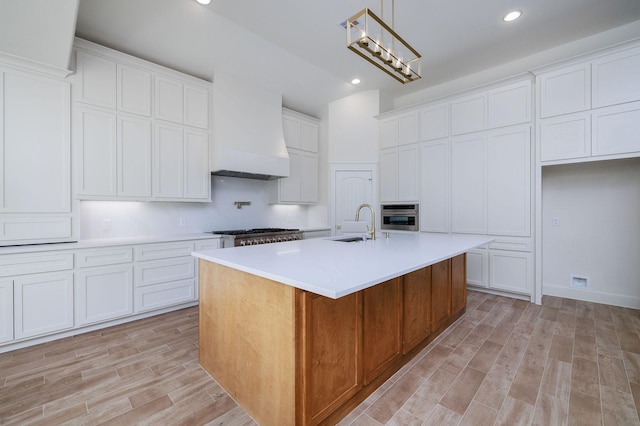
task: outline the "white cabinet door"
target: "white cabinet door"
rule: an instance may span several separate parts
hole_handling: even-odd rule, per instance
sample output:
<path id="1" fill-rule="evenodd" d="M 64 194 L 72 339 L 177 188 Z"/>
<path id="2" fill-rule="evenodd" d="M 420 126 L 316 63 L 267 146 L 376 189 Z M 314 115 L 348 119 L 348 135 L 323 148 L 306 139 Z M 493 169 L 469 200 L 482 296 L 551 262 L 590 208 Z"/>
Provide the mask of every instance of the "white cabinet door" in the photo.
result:
<path id="1" fill-rule="evenodd" d="M 116 144 L 117 122 L 117 114 L 90 109 L 77 108 L 76 137 L 76 146 L 78 158 L 78 193 L 82 195 L 92 195 L 115 196 L 117 192 L 117 148 Z"/>
<path id="2" fill-rule="evenodd" d="M 4 73 L 2 128 L 3 132 L 0 136 L 0 212 L 11 213 L 71 213 L 70 179 L 71 175 L 70 161 L 70 87 L 68 83 L 57 80 L 20 72 L 6 71 Z"/>
<path id="3" fill-rule="evenodd" d="M 488 136 L 487 149 L 487 233 L 495 235 L 530 236 L 531 226 L 531 157 L 530 126 L 526 125 L 491 131 Z"/>
<path id="4" fill-rule="evenodd" d="M 419 197 L 419 147 L 417 143 L 415 144 L 402 146 L 398 148 L 398 164 L 397 168 L 398 174 L 397 180 L 398 184 L 397 195 L 398 193 L 398 201 L 417 201 Z"/>
<path id="5" fill-rule="evenodd" d="M 640 102 L 635 102 L 592 111 L 592 147 L 591 154 L 595 156 L 602 155 L 623 154 L 635 152 L 640 152 Z"/>
<path id="6" fill-rule="evenodd" d="M 318 199 L 318 156 L 315 154 L 302 152 L 300 158 L 300 201 L 304 203 L 317 203 Z"/>
<path id="7" fill-rule="evenodd" d="M 419 140 L 419 119 L 418 112 L 412 112 L 403 114 L 398 117 L 398 145 L 404 145 L 417 143 Z"/>
<path id="8" fill-rule="evenodd" d="M 485 92 L 474 95 L 452 101 L 451 120 L 451 131 L 452 135 L 458 135 L 483 130 L 487 128 L 487 104 Z"/>
<path id="9" fill-rule="evenodd" d="M 133 310 L 133 266 L 130 264 L 82 269 L 77 275 L 76 298 L 76 303 L 78 315 L 77 321 L 79 326 L 108 320 L 132 314 Z"/>
<path id="10" fill-rule="evenodd" d="M 487 199 L 486 152 L 486 144 L 487 138 L 486 133 L 478 133 L 463 137 L 452 138 L 452 149 L 451 153 L 452 159 L 451 184 L 452 232 L 485 234 L 487 229 L 486 208 Z"/>
<path id="11" fill-rule="evenodd" d="M 593 108 L 601 107 L 640 100 L 640 47 L 625 50 L 598 58 L 592 62 L 593 92 Z"/>
<path id="12" fill-rule="evenodd" d="M 489 267 L 490 273 L 490 287 L 499 290 L 526 294 L 531 295 L 533 287 L 533 257 L 532 253 L 510 251 L 490 250 L 490 263 Z"/>
<path id="13" fill-rule="evenodd" d="M 184 182 L 185 186 L 184 191 L 184 199 L 210 199 L 210 173 L 208 161 L 209 157 L 208 151 L 209 145 L 208 132 L 187 128 L 184 132 L 184 158 L 185 162 L 184 167 Z"/>
<path id="14" fill-rule="evenodd" d="M 489 129 L 526 123 L 531 121 L 532 97 L 532 93 L 531 80 L 515 83 L 491 90 L 487 94 L 487 123 Z"/>
<path id="15" fill-rule="evenodd" d="M 380 197 L 382 202 L 390 202 L 397 201 L 398 197 L 398 152 L 397 148 L 383 149 L 380 154 Z"/>
<path id="16" fill-rule="evenodd" d="M 37 274 L 18 277 L 14 280 L 15 339 L 19 339 L 36 336 L 72 328 L 74 324 L 74 306 L 73 299 L 74 289 L 73 272 L 68 272 L 59 273 Z"/>
<path id="17" fill-rule="evenodd" d="M 279 197 L 275 202 L 286 202 L 294 203 L 300 201 L 301 175 L 301 156 L 300 151 L 290 149 L 289 151 L 290 169 L 290 173 L 288 177 L 280 179 L 275 184 L 279 186 Z"/>
<path id="18" fill-rule="evenodd" d="M 301 131 L 300 127 L 301 127 L 299 119 L 295 117 L 291 117 L 283 114 L 283 131 L 284 135 L 285 143 L 288 148 L 300 149 L 301 140 L 300 142 Z"/>
<path id="19" fill-rule="evenodd" d="M 582 63 L 542 74 L 538 77 L 538 81 L 540 89 L 540 117 L 542 118 L 588 110 L 591 106 L 591 68 L 589 63 Z"/>
<path id="20" fill-rule="evenodd" d="M 540 120 L 540 161 L 546 161 L 563 160 L 587 157 L 591 155 L 591 117 L 589 112 L 578 112 L 580 113 L 571 114 L 548 118 Z"/>
<path id="21" fill-rule="evenodd" d="M 379 142 L 380 148 L 384 148 L 395 147 L 398 145 L 398 116 L 382 119 L 379 124 L 379 134 L 380 140 Z"/>
<path id="22" fill-rule="evenodd" d="M 487 249 L 474 249 L 467 252 L 467 283 L 485 288 L 489 287 L 489 257 Z"/>
<path id="23" fill-rule="evenodd" d="M 125 116 L 118 116 L 117 159 L 118 191 L 119 196 L 147 198 L 151 196 L 151 173 L 152 152 L 151 123 L 147 120 L 143 120 Z"/>
<path id="24" fill-rule="evenodd" d="M 426 141 L 444 138 L 449 136 L 449 103 L 439 104 L 440 105 L 431 106 L 420 111 L 420 138 L 422 141 Z"/>
<path id="25" fill-rule="evenodd" d="M 13 323 L 14 319 L 13 304 L 13 280 L 0 280 L 0 343 L 7 342 L 13 340 L 14 327 Z"/>
<path id="26" fill-rule="evenodd" d="M 177 281 L 140 287 L 136 287 L 134 291 L 134 309 L 135 313 L 139 313 L 193 301 L 196 300 L 196 288 L 195 279 Z"/>
<path id="27" fill-rule="evenodd" d="M 116 109 L 117 91 L 116 62 L 107 58 L 82 51 L 78 51 L 77 56 L 77 69 L 80 80 L 78 101 L 82 102 L 114 109 Z"/>
<path id="28" fill-rule="evenodd" d="M 437 141 L 423 143 L 420 152 L 420 195 L 420 230 L 424 232 L 449 232 L 449 202 L 450 196 L 449 173 L 450 168 L 449 149 L 449 139 L 442 139 Z"/>
<path id="29" fill-rule="evenodd" d="M 205 88 L 184 84 L 184 117 L 183 121 L 185 125 L 206 129 L 208 128 L 209 122 L 209 91 Z"/>
<path id="30" fill-rule="evenodd" d="M 184 137 L 182 127 L 175 126 L 167 124 L 156 123 L 155 127 L 153 156 L 154 160 L 153 177 L 153 192 L 154 196 L 164 198 L 182 198 L 184 194 Z"/>
<path id="31" fill-rule="evenodd" d="M 117 110 L 141 115 L 149 117 L 151 114 L 151 72 L 138 68 L 121 64 L 117 64 Z"/>
<path id="32" fill-rule="evenodd" d="M 314 123 L 306 122 L 301 119 L 300 126 L 300 149 L 306 151 L 316 153 L 318 152 L 318 137 L 319 139 L 318 130 L 318 125 Z"/>
<path id="33" fill-rule="evenodd" d="M 184 108 L 183 99 L 183 86 L 180 81 L 166 77 L 156 75 L 154 81 L 154 116 L 160 119 L 182 124 L 183 120 L 183 112 Z"/>

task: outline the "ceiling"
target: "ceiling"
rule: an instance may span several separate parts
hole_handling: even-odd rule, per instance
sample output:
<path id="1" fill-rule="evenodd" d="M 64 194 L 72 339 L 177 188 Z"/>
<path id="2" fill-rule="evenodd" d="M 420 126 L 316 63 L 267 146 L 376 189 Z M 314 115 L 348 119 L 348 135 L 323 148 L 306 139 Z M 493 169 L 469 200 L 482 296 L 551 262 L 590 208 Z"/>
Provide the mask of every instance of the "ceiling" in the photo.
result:
<path id="1" fill-rule="evenodd" d="M 339 23 L 367 6 L 390 23 L 391 2 L 387 0 L 384 12 L 377 0 L 213 0 L 207 7 L 190 0 L 80 0 L 76 31 L 78 36 L 208 80 L 214 79 L 215 71 L 219 69 L 282 92 L 284 105 L 312 115 L 319 115 L 328 102 L 362 90 L 380 89 L 384 96 L 399 97 L 583 38 L 640 20 L 640 0 L 449 0 L 398 0 L 395 5 L 395 31 L 422 54 L 422 79 L 404 86 L 347 49 L 345 32 Z M 514 23 L 504 23 L 501 18 L 507 11 L 519 9 L 524 15 Z M 349 83 L 354 76 L 363 80 L 358 87 Z"/>

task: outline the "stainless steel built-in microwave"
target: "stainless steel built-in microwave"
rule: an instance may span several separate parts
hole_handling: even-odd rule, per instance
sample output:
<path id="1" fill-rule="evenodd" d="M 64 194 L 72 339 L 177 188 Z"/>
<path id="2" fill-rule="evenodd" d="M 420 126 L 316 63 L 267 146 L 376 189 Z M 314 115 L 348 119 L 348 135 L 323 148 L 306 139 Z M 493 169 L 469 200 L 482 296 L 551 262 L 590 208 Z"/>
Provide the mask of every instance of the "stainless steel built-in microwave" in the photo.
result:
<path id="1" fill-rule="evenodd" d="M 381 230 L 387 230 L 419 231 L 419 204 L 383 204 L 381 207 Z"/>

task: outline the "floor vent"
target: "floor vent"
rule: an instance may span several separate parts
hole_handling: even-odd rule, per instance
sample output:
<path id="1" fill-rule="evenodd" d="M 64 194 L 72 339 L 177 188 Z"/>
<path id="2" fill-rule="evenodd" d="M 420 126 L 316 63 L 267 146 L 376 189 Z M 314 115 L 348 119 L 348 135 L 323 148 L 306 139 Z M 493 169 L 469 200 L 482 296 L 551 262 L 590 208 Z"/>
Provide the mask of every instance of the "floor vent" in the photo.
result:
<path id="1" fill-rule="evenodd" d="M 570 275 L 570 287 L 573 288 L 585 289 L 589 288 L 589 284 L 590 278 L 586 276 L 575 275 L 571 274 L 573 275 Z"/>

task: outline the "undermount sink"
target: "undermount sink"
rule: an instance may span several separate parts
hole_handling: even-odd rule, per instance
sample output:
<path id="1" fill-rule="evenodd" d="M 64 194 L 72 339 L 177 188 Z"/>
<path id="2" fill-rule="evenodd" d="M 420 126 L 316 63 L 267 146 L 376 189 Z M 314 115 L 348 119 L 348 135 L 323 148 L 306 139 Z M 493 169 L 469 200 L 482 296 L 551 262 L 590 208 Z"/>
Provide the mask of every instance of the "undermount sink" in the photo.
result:
<path id="1" fill-rule="evenodd" d="M 346 237 L 344 238 L 335 239 L 332 241 L 343 242 L 353 242 L 357 243 L 359 242 L 363 242 L 363 237 Z"/>

